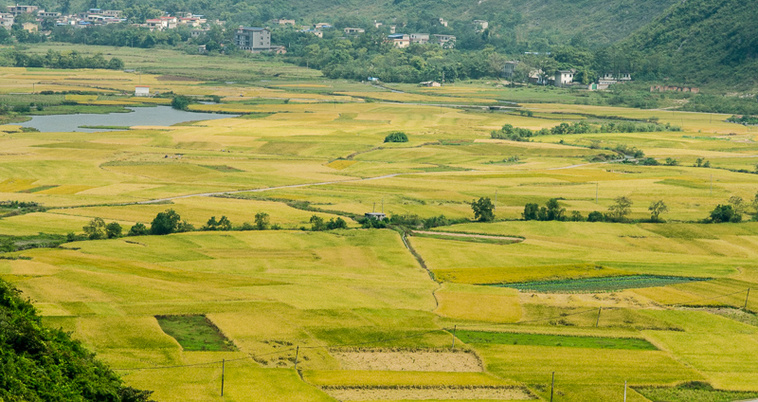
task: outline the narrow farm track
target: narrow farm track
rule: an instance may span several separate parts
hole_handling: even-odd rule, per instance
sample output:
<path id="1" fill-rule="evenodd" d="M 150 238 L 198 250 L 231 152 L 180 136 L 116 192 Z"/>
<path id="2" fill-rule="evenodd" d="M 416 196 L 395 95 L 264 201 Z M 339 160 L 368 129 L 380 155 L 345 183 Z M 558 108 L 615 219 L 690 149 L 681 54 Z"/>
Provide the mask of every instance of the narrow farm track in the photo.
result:
<path id="1" fill-rule="evenodd" d="M 453 237 L 486 239 L 505 240 L 517 242 L 523 242 L 525 239 L 518 237 L 501 236 L 493 235 L 485 235 L 464 233 L 446 232 L 422 231 L 415 230 L 411 233 L 418 234 L 435 235 Z"/>
<path id="2" fill-rule="evenodd" d="M 252 189 L 214 192 L 190 194 L 143 201 L 136 202 L 135 204 L 145 204 L 160 203 L 180 199 L 196 197 L 210 197 L 230 194 L 251 193 L 271 191 L 275 190 L 317 186 L 363 181 L 376 180 L 395 177 L 399 175 L 414 174 L 417 173 L 397 173 L 381 176 L 364 178 L 340 180 L 312 183 L 308 183 Z"/>

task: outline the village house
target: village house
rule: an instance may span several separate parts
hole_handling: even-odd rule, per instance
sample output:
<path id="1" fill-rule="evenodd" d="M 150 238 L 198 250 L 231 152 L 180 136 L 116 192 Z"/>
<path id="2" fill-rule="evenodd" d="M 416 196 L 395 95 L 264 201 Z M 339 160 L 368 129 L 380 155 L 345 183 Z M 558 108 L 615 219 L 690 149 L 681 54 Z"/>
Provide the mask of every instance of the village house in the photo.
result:
<path id="1" fill-rule="evenodd" d="M 422 86 L 427 87 L 441 87 L 442 85 L 442 84 L 436 81 L 424 81 L 426 82 L 422 82 L 418 85 Z"/>
<path id="2" fill-rule="evenodd" d="M 455 47 L 456 37 L 452 35 L 448 35 L 434 34 L 432 37 L 431 42 L 437 44 L 442 47 L 451 49 Z"/>
<path id="3" fill-rule="evenodd" d="M 488 21 L 482 20 L 474 20 L 473 23 L 475 27 L 476 32 L 480 33 L 487 29 L 489 25 Z"/>
<path id="4" fill-rule="evenodd" d="M 22 29 L 30 33 L 34 33 L 38 32 L 39 26 L 35 23 L 30 22 L 26 22 L 22 24 Z"/>
<path id="5" fill-rule="evenodd" d="M 271 50 L 271 37 L 270 32 L 267 28 L 247 27 L 240 26 L 235 33 L 234 39 L 234 43 L 239 49 L 254 52 L 268 51 Z"/>
<path id="6" fill-rule="evenodd" d="M 290 25 L 294 26 L 296 22 L 295 21 L 294 19 L 274 19 L 271 21 L 273 24 L 284 25 Z"/>
<path id="7" fill-rule="evenodd" d="M 382 22 L 377 22 L 379 21 L 374 20 L 373 25 L 374 23 L 374 27 L 378 29 L 379 28 L 384 25 L 383 24 Z"/>
<path id="8" fill-rule="evenodd" d="M 430 35 L 427 33 L 414 33 L 410 34 L 410 42 L 413 43 L 420 44 L 424 44 L 428 43 L 430 39 Z"/>
<path id="9" fill-rule="evenodd" d="M 322 23 L 324 22 L 315 24 L 315 28 L 318 29 L 329 29 L 333 27 L 333 26 L 327 23 Z"/>
<path id="10" fill-rule="evenodd" d="M 47 12 L 43 10 L 40 11 L 38 11 L 37 16 L 40 19 L 50 18 L 54 18 L 56 19 L 62 16 L 60 12 Z"/>
<path id="11" fill-rule="evenodd" d="M 371 213 L 366 213 L 364 214 L 365 218 L 369 219 L 382 220 L 386 219 L 387 218 L 386 214 L 382 213 L 379 213 L 373 212 Z"/>
<path id="12" fill-rule="evenodd" d="M 359 28 L 347 27 L 343 30 L 345 34 L 354 34 L 363 33 L 366 31 L 362 28 Z"/>
<path id="13" fill-rule="evenodd" d="M 508 79 L 512 79 L 514 77 L 516 68 L 519 63 L 518 61 L 509 61 L 504 64 L 503 71 L 503 76 Z"/>
<path id="14" fill-rule="evenodd" d="M 15 21 L 15 18 L 12 14 L 8 13 L 3 13 L 1 14 L 0 15 L 0 25 L 7 30 L 10 30 Z"/>
<path id="15" fill-rule="evenodd" d="M 7 6 L 8 10 L 9 13 L 15 16 L 28 13 L 33 13 L 39 10 L 40 9 L 36 6 L 26 5 L 20 5 L 16 4 L 15 6 Z"/>
<path id="16" fill-rule="evenodd" d="M 442 18 L 438 18 L 438 20 L 439 24 L 445 27 L 448 27 L 448 21 Z"/>
<path id="17" fill-rule="evenodd" d="M 150 90 L 149 86 L 136 86 L 135 89 L 135 96 L 138 97 L 146 97 L 150 96 Z"/>
<path id="18" fill-rule="evenodd" d="M 573 79 L 576 71 L 572 69 L 573 70 L 562 70 L 555 72 L 554 85 L 558 87 L 564 87 L 569 85 L 573 83 Z"/>
<path id="19" fill-rule="evenodd" d="M 388 36 L 388 40 L 397 48 L 405 48 L 409 47 L 411 42 L 409 35 L 405 34 L 392 34 Z"/>

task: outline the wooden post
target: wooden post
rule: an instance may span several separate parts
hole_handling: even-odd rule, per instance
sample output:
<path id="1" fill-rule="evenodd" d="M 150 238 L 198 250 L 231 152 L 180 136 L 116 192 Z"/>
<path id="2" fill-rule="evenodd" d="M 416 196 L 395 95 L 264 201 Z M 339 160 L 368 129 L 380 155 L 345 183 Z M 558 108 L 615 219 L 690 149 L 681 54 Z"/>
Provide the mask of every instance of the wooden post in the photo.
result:
<path id="1" fill-rule="evenodd" d="M 623 401 L 626 402 L 627 400 L 627 381 L 625 381 L 624 388 L 624 397 Z"/>
<path id="2" fill-rule="evenodd" d="M 598 313 L 596 323 L 596 329 L 599 325 L 599 322 L 602 309 L 602 307 L 600 307 Z"/>
<path id="3" fill-rule="evenodd" d="M 750 292 L 750 288 L 748 288 L 745 302 L 743 309 L 743 310 L 747 310 L 748 303 Z"/>
<path id="4" fill-rule="evenodd" d="M 299 346 L 297 346 L 296 351 L 296 353 L 294 365 L 294 369 L 297 370 L 298 361 L 299 355 Z"/>
<path id="5" fill-rule="evenodd" d="M 453 330 L 452 337 L 452 349 L 456 348 L 455 347 L 455 334 L 457 329 L 457 325 L 455 325 Z"/>
<path id="6" fill-rule="evenodd" d="M 552 372 L 551 390 L 550 398 L 550 402 L 553 402 L 554 394 L 555 373 L 556 372 Z"/>
<path id="7" fill-rule="evenodd" d="M 224 394 L 224 388 L 225 370 L 225 359 L 222 359 L 222 365 L 221 384 L 221 395 L 223 398 Z"/>

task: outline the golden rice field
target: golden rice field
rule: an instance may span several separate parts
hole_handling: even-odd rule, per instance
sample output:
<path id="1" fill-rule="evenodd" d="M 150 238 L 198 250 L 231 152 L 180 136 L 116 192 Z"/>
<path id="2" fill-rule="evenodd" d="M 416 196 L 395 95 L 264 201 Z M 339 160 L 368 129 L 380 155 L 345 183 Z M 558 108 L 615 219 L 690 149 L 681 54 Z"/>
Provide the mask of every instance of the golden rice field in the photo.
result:
<path id="1" fill-rule="evenodd" d="M 130 96 L 136 84 L 190 96 L 221 96 L 222 104 L 194 104 L 193 110 L 238 113 L 243 116 L 165 126 L 134 125 L 130 130 L 63 133 L 26 131 L 11 123 L 0 127 L 0 199 L 37 203 L 45 208 L 25 213 L 0 208 L 0 237 L 79 234 L 94 217 L 118 223 L 127 230 L 136 223 L 149 224 L 157 214 L 171 208 L 197 228 L 222 215 L 239 226 L 264 211 L 281 230 L 207 231 L 67 242 L 56 248 L 39 248 L 0 254 L 0 278 L 11 282 L 35 303 L 47 324 L 68 330 L 121 374 L 127 385 L 152 390 L 158 401 L 325 401 L 376 398 L 383 400 L 466 400 L 464 388 L 483 397 L 549 400 L 552 372 L 558 401 L 622 400 L 626 380 L 629 401 L 648 401 L 635 387 L 668 387 L 699 380 L 722 390 L 758 391 L 758 318 L 758 236 L 758 223 L 749 221 L 758 188 L 758 175 L 752 173 L 758 160 L 758 128 L 725 123 L 726 115 L 545 103 L 523 104 L 534 116 L 439 105 L 484 104 L 509 96 L 547 96 L 480 82 L 428 88 L 397 84 L 394 91 L 361 83 L 325 80 L 314 71 L 272 61 L 210 58 L 157 50 L 173 67 L 158 65 L 147 51 L 99 48 L 139 72 L 0 68 L 0 94 L 96 90 L 100 95 L 65 94 L 66 100 L 90 107 L 170 102 L 169 98 L 138 99 Z M 490 132 L 507 124 L 537 130 L 594 116 L 650 119 L 683 127 L 680 132 L 546 136 L 525 142 L 490 139 Z M 462 342 L 454 333 L 460 329 L 509 333 L 644 339 L 656 350 L 570 347 L 559 341 L 549 345 Z M 237 348 L 236 352 L 188 351 L 158 326 L 157 315 L 205 315 Z M 569 213 L 606 212 L 621 195 L 631 198 L 630 223 L 522 221 L 523 205 L 557 199 Z M 428 218 L 443 215 L 457 222 L 433 230 L 468 234 L 474 237 L 407 236 L 390 229 L 364 229 L 352 218 L 371 211 Z M 618 145 L 637 148 L 659 160 L 677 159 L 677 167 L 591 162 L 591 158 Z M 603 290 L 570 287 L 588 280 L 604 283 L 631 276 L 700 279 L 678 283 Z M 735 196 L 743 198 L 743 223 L 703 224 L 713 208 Z M 495 223 L 474 222 L 470 202 L 488 196 L 495 204 Z M 524 291 L 488 285 L 539 281 L 565 284 L 555 292 Z M 348 221 L 346 230 L 309 231 L 314 214 L 326 221 L 340 217 Z M 649 223 L 649 204 L 662 199 L 668 205 L 664 223 Z M 386 134 L 405 131 L 408 143 L 383 143 Z M 475 235 L 521 237 L 523 242 L 507 244 Z M 740 315 L 717 315 L 713 306 L 728 311 L 746 310 Z M 699 157 L 709 161 L 711 168 L 693 167 Z M 225 396 L 219 395 L 224 360 Z M 52 45 L 44 44 L 30 50 L 44 53 Z M 85 53 L 99 49 L 66 45 Z"/>

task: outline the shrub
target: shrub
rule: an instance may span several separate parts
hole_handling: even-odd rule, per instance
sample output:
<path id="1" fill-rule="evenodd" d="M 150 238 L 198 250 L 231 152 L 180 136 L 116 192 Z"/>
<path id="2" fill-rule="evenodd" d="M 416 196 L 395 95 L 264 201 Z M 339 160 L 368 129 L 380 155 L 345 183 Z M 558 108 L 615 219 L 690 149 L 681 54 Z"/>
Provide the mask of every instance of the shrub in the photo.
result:
<path id="1" fill-rule="evenodd" d="M 390 142 L 408 142 L 408 138 L 406 134 L 402 132 L 397 131 L 391 133 L 385 137 L 384 141 L 385 143 Z"/>

